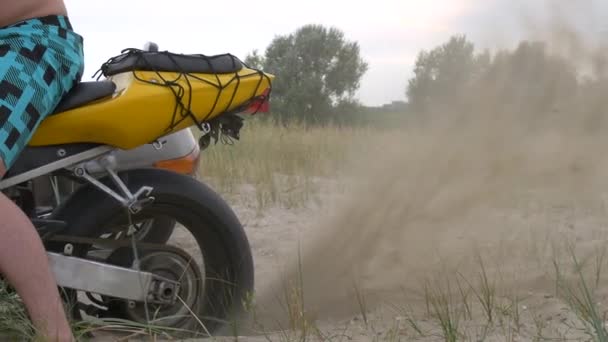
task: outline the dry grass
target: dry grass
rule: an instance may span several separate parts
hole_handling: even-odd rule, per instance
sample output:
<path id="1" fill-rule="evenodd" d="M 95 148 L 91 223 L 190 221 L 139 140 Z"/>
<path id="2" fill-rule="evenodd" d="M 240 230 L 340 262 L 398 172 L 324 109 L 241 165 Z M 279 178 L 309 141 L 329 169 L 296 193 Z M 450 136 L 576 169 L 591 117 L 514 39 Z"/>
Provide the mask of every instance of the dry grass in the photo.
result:
<path id="1" fill-rule="evenodd" d="M 307 128 L 301 125 L 279 126 L 254 119 L 247 120 L 241 132 L 241 141 L 237 141 L 232 145 L 220 143 L 213 145 L 202 153 L 200 175 L 204 181 L 209 183 L 225 196 L 232 197 L 237 196 L 249 203 L 255 203 L 256 208 L 261 211 L 272 206 L 291 208 L 302 206 L 314 201 L 319 201 L 318 193 L 321 188 L 329 186 L 344 186 L 345 183 L 336 184 L 335 179 L 345 179 L 351 175 L 357 160 L 371 153 L 377 153 L 378 146 L 372 144 L 376 139 L 392 134 L 398 134 L 398 130 L 391 130 L 369 127 L 317 127 Z"/>

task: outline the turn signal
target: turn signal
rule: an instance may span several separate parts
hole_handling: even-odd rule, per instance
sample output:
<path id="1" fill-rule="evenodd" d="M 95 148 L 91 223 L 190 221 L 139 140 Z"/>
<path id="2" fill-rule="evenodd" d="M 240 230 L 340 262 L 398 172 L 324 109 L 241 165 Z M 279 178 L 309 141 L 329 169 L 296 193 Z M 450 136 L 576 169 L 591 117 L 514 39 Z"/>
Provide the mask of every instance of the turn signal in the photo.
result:
<path id="1" fill-rule="evenodd" d="M 155 167 L 165 169 L 171 170 L 178 173 L 182 174 L 193 175 L 197 173 L 198 171 L 200 159 L 200 149 L 198 145 L 195 145 L 194 149 L 187 155 L 183 157 L 174 159 L 159 161 L 154 164 Z"/>

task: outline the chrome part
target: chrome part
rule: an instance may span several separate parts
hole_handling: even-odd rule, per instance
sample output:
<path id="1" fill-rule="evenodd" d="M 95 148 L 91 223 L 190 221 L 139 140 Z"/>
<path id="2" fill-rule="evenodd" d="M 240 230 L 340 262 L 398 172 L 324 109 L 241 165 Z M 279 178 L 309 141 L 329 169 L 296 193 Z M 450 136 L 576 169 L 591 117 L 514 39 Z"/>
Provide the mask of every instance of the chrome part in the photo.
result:
<path id="1" fill-rule="evenodd" d="M 105 170 L 110 169 L 114 170 L 117 166 L 117 162 L 116 158 L 114 154 L 109 154 L 95 161 Z"/>
<path id="2" fill-rule="evenodd" d="M 100 146 L 92 149 L 48 164 L 41 167 L 0 181 L 0 190 L 25 182 L 40 176 L 45 175 L 60 169 L 69 167 L 76 164 L 98 157 L 113 150 L 113 147 L 107 146 Z"/>
<path id="3" fill-rule="evenodd" d="M 162 297 L 156 299 L 167 301 L 171 298 L 178 298 L 175 290 L 179 291 L 179 300 L 174 305 L 150 308 L 153 315 L 161 326 L 179 326 L 180 321 L 188 318 L 191 314 L 190 309 L 194 310 L 200 303 L 200 299 L 204 292 L 204 276 L 196 263 L 190 256 L 186 257 L 179 254 L 167 251 L 160 251 L 147 254 L 141 258 L 141 267 L 142 271 L 148 271 L 179 282 L 180 288 L 167 288 L 162 284 L 156 289 L 155 293 L 162 293 Z M 129 306 L 126 310 L 127 318 L 137 322 L 148 323 L 146 311 L 147 307 L 144 303 L 138 302 L 134 308 Z"/>
<path id="4" fill-rule="evenodd" d="M 83 167 L 79 167 L 73 170 L 76 176 L 84 179 L 112 197 L 124 205 L 127 201 L 118 194 L 95 178 L 89 175 L 87 171 Z"/>
<path id="5" fill-rule="evenodd" d="M 64 247 L 64 255 L 69 256 L 71 256 L 73 252 L 73 245 L 71 244 L 66 244 Z"/>
<path id="6" fill-rule="evenodd" d="M 153 189 L 152 187 L 146 186 L 141 187 L 135 194 L 131 193 L 129 189 L 111 167 L 113 158 L 105 158 L 98 162 L 106 167 L 106 171 L 110 176 L 112 180 L 122 193 L 122 196 L 90 175 L 84 167 L 80 166 L 75 168 L 73 172 L 78 177 L 87 181 L 115 199 L 125 207 L 133 214 L 137 213 L 142 209 L 144 205 L 149 203 L 155 199 L 150 195 Z"/>
<path id="7" fill-rule="evenodd" d="M 61 157 L 65 157 L 65 156 L 67 153 L 65 149 L 58 149 L 57 154 L 57 156 Z"/>
<path id="8" fill-rule="evenodd" d="M 77 290 L 89 292 L 112 297 L 140 302 L 148 302 L 158 304 L 170 305 L 176 302 L 180 287 L 180 283 L 148 272 L 143 272 L 89 260 L 48 252 L 49 261 L 54 275 L 59 286 Z M 171 292 L 171 296 L 166 295 Z"/>
<path id="9" fill-rule="evenodd" d="M 50 176 L 49 179 L 50 183 L 53 193 L 55 201 L 55 205 L 58 206 L 60 205 L 61 201 L 61 197 L 60 193 L 59 188 L 57 177 L 53 176 Z"/>
<path id="10" fill-rule="evenodd" d="M 211 127 L 209 123 L 203 123 L 201 127 L 202 127 L 202 131 L 203 135 L 204 135 L 208 134 L 211 130 Z"/>
<path id="11" fill-rule="evenodd" d="M 128 213 L 130 225 L 129 232 L 130 235 L 131 233 L 130 240 L 133 253 L 134 259 L 132 263 L 132 267 L 137 270 L 141 270 L 140 265 L 141 265 L 140 261 L 139 254 L 137 247 L 137 242 L 135 238 L 133 225 L 132 219 L 130 213 Z"/>
<path id="12" fill-rule="evenodd" d="M 154 149 L 158 151 L 162 150 L 164 146 L 167 142 L 168 141 L 155 140 L 157 141 L 154 141 L 152 145 L 153 145 Z"/>
<path id="13" fill-rule="evenodd" d="M 89 161 L 77 166 L 83 168 L 89 173 L 104 173 L 107 167 L 108 168 L 116 169 L 118 164 L 117 160 L 115 155 L 117 151 L 116 150 L 111 153 L 106 155 L 101 158 Z"/>

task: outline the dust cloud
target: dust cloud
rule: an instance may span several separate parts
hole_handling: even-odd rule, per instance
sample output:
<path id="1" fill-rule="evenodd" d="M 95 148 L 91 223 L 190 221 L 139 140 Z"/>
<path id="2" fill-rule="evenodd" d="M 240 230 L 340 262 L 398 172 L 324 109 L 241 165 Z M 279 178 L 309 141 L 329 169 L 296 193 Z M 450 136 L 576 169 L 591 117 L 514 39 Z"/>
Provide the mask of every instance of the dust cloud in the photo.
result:
<path id="1" fill-rule="evenodd" d="M 428 276 L 455 269 L 462 273 L 475 272 L 475 255 L 483 255 L 490 268 L 502 273 L 502 283 L 532 289 L 547 283 L 545 258 L 555 251 L 545 246 L 550 241 L 565 241 L 570 235 L 588 242 L 600 238 L 601 223 L 589 219 L 590 213 L 603 213 L 603 195 L 608 192 L 608 85 L 604 61 L 608 55 L 601 45 L 589 42 L 557 19 L 541 34 L 534 32 L 535 37 L 544 37 L 549 51 L 560 56 L 555 67 L 539 71 L 543 66 L 529 64 L 526 58 L 513 58 L 448 103 L 439 104 L 418 123 L 405 125 L 398 137 L 377 138 L 369 152 L 362 156 L 359 182 L 351 188 L 347 200 L 336 205 L 337 209 L 320 225 L 313 227 L 301 246 L 301 260 L 295 257 L 287 262 L 285 270 L 268 288 L 261 289 L 257 295 L 260 308 L 275 308 L 274 319 L 287 317 L 277 303 L 285 299 L 285 283 L 298 284 L 300 274 L 303 286 L 302 294 L 307 312 L 316 318 L 344 317 L 359 311 L 355 288 L 366 295 L 368 307 L 395 300 L 415 302 L 415 292 Z M 519 78 L 536 73 L 539 82 L 522 87 Z M 577 69 L 578 86 L 573 88 L 566 72 L 567 68 Z M 576 227 L 585 224 L 598 227 L 581 232 Z M 583 87 L 585 76 L 590 83 Z"/>

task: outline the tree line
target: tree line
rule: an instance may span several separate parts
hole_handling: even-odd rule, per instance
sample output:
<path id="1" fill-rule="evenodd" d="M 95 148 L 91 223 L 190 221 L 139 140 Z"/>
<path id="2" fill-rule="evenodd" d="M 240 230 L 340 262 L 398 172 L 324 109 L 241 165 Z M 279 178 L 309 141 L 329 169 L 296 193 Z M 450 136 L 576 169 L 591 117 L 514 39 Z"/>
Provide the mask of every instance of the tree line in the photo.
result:
<path id="1" fill-rule="evenodd" d="M 470 110 L 474 106 L 486 106 L 488 111 L 499 109 L 503 112 L 532 113 L 538 116 L 567 111 L 570 107 L 584 105 L 592 125 L 602 118 L 605 104 L 602 96 L 594 96 L 606 89 L 607 81 L 603 75 L 608 64 L 605 59 L 597 57 L 590 66 L 590 76 L 584 77 L 573 62 L 556 54 L 552 54 L 543 42 L 522 41 L 515 48 L 496 51 L 476 51 L 475 45 L 463 35 L 454 35 L 442 44 L 428 51 L 422 51 L 418 54 L 413 71 L 405 90 L 408 112 L 403 114 L 445 113 Z M 329 28 L 319 25 L 306 25 L 290 34 L 276 37 L 261 55 L 257 50 L 250 53 L 245 60 L 246 64 L 275 74 L 277 78 L 274 84 L 272 104 L 273 117 L 282 123 L 301 122 L 308 124 L 348 123 L 366 115 L 378 115 L 364 109 L 354 95 L 359 88 L 361 79 L 368 69 L 368 63 L 361 58 L 359 43 L 347 40 L 343 32 L 336 28 Z"/>

